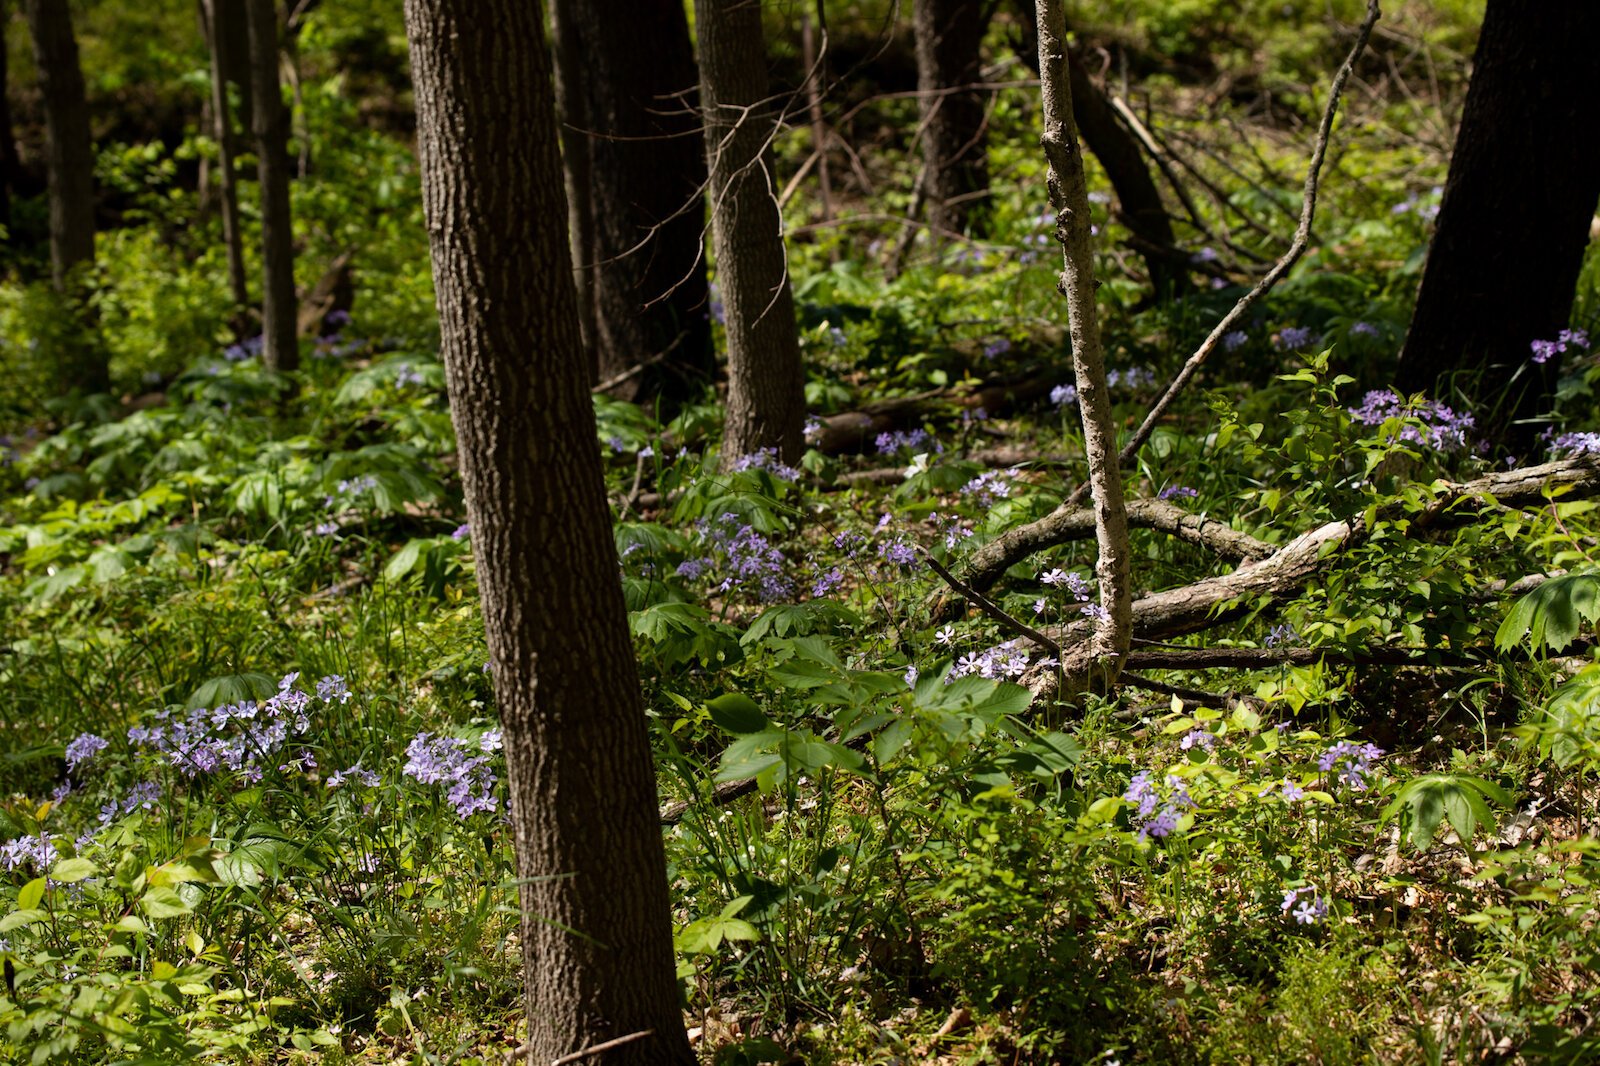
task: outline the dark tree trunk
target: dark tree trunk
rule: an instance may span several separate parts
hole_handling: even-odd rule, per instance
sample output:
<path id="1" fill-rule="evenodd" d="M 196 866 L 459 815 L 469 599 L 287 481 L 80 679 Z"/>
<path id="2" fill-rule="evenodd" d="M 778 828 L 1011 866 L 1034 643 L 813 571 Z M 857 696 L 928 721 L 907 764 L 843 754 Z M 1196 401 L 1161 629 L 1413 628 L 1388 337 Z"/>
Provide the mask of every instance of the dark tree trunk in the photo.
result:
<path id="1" fill-rule="evenodd" d="M 92 180 L 94 160 L 87 103 L 68 0 L 27 0 L 26 9 L 46 116 L 51 250 L 53 275 L 58 287 L 65 287 L 71 270 L 81 264 L 92 263 L 94 256 L 94 200 Z"/>
<path id="2" fill-rule="evenodd" d="M 759 4 L 746 0 L 695 0 L 716 273 L 724 311 L 728 350 L 729 385 L 722 457 L 724 466 L 764 448 L 775 448 L 786 461 L 796 460 L 803 450 L 804 378 L 770 148 L 776 120 L 767 104 L 767 74 Z"/>
<path id="3" fill-rule="evenodd" d="M 9 106 L 8 83 L 8 62 L 7 51 L 4 46 L 4 29 L 9 24 L 10 12 L 9 0 L 0 0 L 0 227 L 4 227 L 9 235 L 11 223 L 10 201 L 17 171 L 18 159 Z"/>
<path id="4" fill-rule="evenodd" d="M 1169 216 L 1138 140 L 1113 109 L 1105 91 L 1093 80 L 1076 54 L 1068 62 L 1073 114 L 1081 137 L 1100 163 L 1117 196 L 1119 218 L 1136 239 L 1137 249 L 1143 258 L 1157 299 L 1164 300 L 1181 295 L 1189 289 L 1188 256 L 1178 248 Z M 1033 0 L 1019 0 L 1016 5 L 1022 36 L 1015 46 L 1017 56 L 1038 73 L 1036 14 Z"/>
<path id="5" fill-rule="evenodd" d="M 521 896 L 530 1063 L 547 1063 L 602 1042 L 650 1029 L 655 1034 L 605 1053 L 607 1064 L 693 1063 L 678 1006 L 667 887 L 651 755 L 611 534 L 589 391 L 591 371 L 581 339 L 563 223 L 565 207 L 548 57 L 539 6 L 519 0 L 406 0 L 406 16 L 417 105 L 421 167 L 447 378 L 505 745 Z"/>
<path id="6" fill-rule="evenodd" d="M 104 352 L 95 337 L 83 273 L 92 266 L 95 253 L 93 170 L 94 158 L 87 103 L 68 0 L 27 0 L 26 11 L 46 114 L 51 258 L 55 286 L 74 307 L 83 327 L 69 342 L 60 367 L 63 387 L 93 393 L 109 389 L 109 371 Z"/>
<path id="7" fill-rule="evenodd" d="M 214 135 L 218 143 L 222 225 L 227 259 L 230 292 L 237 314 L 249 306 L 249 293 L 243 254 L 238 203 L 235 159 L 238 142 L 230 105 L 229 86 L 237 77 L 235 69 L 228 66 L 233 59 L 228 41 L 237 34 L 233 23 L 248 30 L 241 0 L 201 0 L 211 58 L 212 106 Z"/>
<path id="8" fill-rule="evenodd" d="M 698 394 L 715 374 L 703 253 L 705 160 L 692 96 L 697 77 L 682 0 L 619 0 L 600 6 L 589 0 L 551 0 L 556 43 L 556 80 L 573 248 L 584 337 L 596 357 L 597 380 L 610 381 L 648 363 L 611 390 L 614 395 L 642 403 L 659 396 L 672 404 Z"/>
<path id="9" fill-rule="evenodd" d="M 981 232 L 987 212 L 988 181 L 984 92 L 975 87 L 982 82 L 980 47 L 987 23 L 984 0 L 915 0 L 913 14 L 917 63 L 924 194 L 928 223 L 938 231 L 961 234 L 970 228 Z"/>
<path id="10" fill-rule="evenodd" d="M 287 120 L 280 87 L 275 0 L 246 0 L 250 48 L 253 105 L 252 125 L 257 154 L 261 205 L 263 276 L 262 325 L 264 364 L 274 371 L 294 371 L 299 363 L 293 240 L 288 165 L 286 149 Z"/>
<path id="11" fill-rule="evenodd" d="M 1489 0 L 1441 208 L 1396 378 L 1401 388 L 1445 398 L 1454 386 L 1487 407 L 1481 427 L 1518 447 L 1532 441 L 1534 425 L 1516 421 L 1539 415 L 1555 382 L 1556 363 L 1530 364 L 1531 341 L 1554 339 L 1567 322 L 1600 186 L 1600 3 L 1547 3 L 1540 0 Z"/>

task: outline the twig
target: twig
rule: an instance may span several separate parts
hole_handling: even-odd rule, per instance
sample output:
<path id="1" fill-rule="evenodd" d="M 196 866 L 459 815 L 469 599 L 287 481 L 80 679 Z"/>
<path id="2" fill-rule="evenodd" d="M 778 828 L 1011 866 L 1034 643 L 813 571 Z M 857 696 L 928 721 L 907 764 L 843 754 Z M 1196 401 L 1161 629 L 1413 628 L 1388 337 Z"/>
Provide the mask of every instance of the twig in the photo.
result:
<path id="1" fill-rule="evenodd" d="M 1379 0 L 1368 0 L 1367 13 L 1357 32 L 1355 43 L 1334 77 L 1305 182 L 1300 220 L 1290 247 L 1271 269 L 1221 320 L 1186 362 L 1121 451 L 1118 462 L 1124 466 L 1132 461 L 1149 438 L 1159 420 L 1236 323 L 1284 277 L 1304 253 L 1308 246 L 1319 188 L 1321 172 L 1343 89 L 1381 14 Z M 1082 501 L 1090 488 L 1084 481 L 1069 497 L 1064 506 L 1073 506 Z"/>
<path id="2" fill-rule="evenodd" d="M 1039 646 L 1060 655 L 1062 651 L 1061 645 L 1038 630 L 1017 619 L 983 595 L 956 578 L 925 549 L 919 547 L 918 551 L 922 554 L 931 569 L 954 590 L 1004 625 L 1027 638 Z"/>
<path id="3" fill-rule="evenodd" d="M 1213 707 L 1219 709 L 1237 704 L 1259 703 L 1264 702 L 1255 698 L 1235 693 L 1215 693 L 1173 685 L 1124 670 L 1121 676 L 1121 682 L 1128 686 L 1160 694 L 1179 697 L 1186 705 Z"/>

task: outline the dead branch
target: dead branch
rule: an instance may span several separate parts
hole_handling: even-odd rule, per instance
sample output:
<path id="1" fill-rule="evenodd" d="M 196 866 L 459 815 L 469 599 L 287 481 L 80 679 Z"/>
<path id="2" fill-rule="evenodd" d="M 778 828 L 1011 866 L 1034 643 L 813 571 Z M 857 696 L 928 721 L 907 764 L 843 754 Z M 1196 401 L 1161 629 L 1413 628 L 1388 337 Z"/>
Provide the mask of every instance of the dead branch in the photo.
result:
<path id="1" fill-rule="evenodd" d="M 1379 0 L 1368 0 L 1367 14 L 1359 29 L 1351 50 L 1334 76 L 1305 181 L 1300 221 L 1289 248 L 1267 273 L 1229 311 L 1188 359 L 1121 451 L 1119 461 L 1123 466 L 1132 462 L 1172 403 L 1219 345 L 1224 337 L 1291 269 L 1308 248 L 1319 188 L 1321 172 L 1343 89 L 1381 14 Z M 1077 487 L 1063 506 L 1070 507 L 1082 503 L 1090 486 L 1085 482 Z"/>

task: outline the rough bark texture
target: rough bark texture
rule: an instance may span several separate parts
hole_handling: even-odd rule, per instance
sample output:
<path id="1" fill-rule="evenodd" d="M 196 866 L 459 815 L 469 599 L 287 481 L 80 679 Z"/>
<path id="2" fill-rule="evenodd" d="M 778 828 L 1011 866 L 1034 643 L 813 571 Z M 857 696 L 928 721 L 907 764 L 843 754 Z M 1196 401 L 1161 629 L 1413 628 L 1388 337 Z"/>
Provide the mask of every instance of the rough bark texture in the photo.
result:
<path id="1" fill-rule="evenodd" d="M 598 381 L 606 381 L 649 363 L 609 392 L 640 403 L 660 396 L 671 404 L 699 394 L 715 372 L 703 255 L 705 158 L 692 94 L 698 80 L 682 0 L 618 0 L 601 6 L 585 0 L 552 0 L 557 88 L 573 254 L 584 337 L 595 355 Z"/>
<path id="2" fill-rule="evenodd" d="M 27 0 L 26 12 L 45 109 L 46 124 L 51 257 L 54 285 L 72 307 L 79 327 L 64 343 L 58 370 L 63 390 L 100 393 L 110 388 L 109 366 L 94 325 L 94 314 L 87 302 L 87 270 L 93 265 L 95 249 L 93 170 L 94 156 L 85 91 L 68 0 Z"/>
<path id="3" fill-rule="evenodd" d="M 538 6 L 515 0 L 406 0 L 406 15 L 417 104 L 421 166 L 448 385 L 505 743 L 521 895 L 530 1063 L 546 1063 L 599 1043 L 649 1029 L 655 1034 L 606 1053 L 604 1063 L 693 1063 L 678 1007 L 665 870 L 651 757 L 610 528 L 568 250 L 561 225 L 565 212 L 548 55 Z"/>
<path id="4" fill-rule="evenodd" d="M 775 448 L 788 462 L 797 459 L 803 450 L 804 378 L 770 151 L 776 123 L 767 102 L 767 72 L 762 37 L 760 4 L 747 0 L 695 0 L 701 83 L 717 281 L 725 314 L 729 382 L 723 455 L 724 465 L 764 448 Z"/>
<path id="5" fill-rule="evenodd" d="M 249 306 L 249 295 L 240 228 L 235 159 L 238 144 L 228 86 L 238 78 L 238 71 L 230 65 L 235 59 L 230 41 L 240 29 L 248 29 L 241 0 L 201 0 L 210 55 L 211 89 L 214 135 L 218 144 L 222 226 L 226 252 L 230 293 L 237 310 Z"/>
<path id="6" fill-rule="evenodd" d="M 54 280 L 58 288 L 64 288 L 74 267 L 94 260 L 94 198 L 92 180 L 94 160 L 87 103 L 68 0 L 27 0 L 26 10 L 46 117 L 51 254 Z"/>
<path id="7" fill-rule="evenodd" d="M 9 106 L 8 83 L 8 51 L 3 47 L 4 33 L 0 32 L 0 225 L 9 230 L 11 222 L 10 201 L 18 166 L 18 159 Z M 0 0 L 0 31 L 9 23 L 10 15 L 9 0 Z"/>
<path id="8" fill-rule="evenodd" d="M 1155 297 L 1164 300 L 1183 294 L 1189 287 L 1187 255 L 1177 247 L 1171 220 L 1138 141 L 1118 116 L 1104 90 L 1094 80 L 1076 56 L 1070 56 L 1068 65 L 1073 111 L 1080 134 L 1091 153 L 1098 159 L 1116 194 L 1120 218 L 1132 235 L 1149 272 Z M 1017 56 L 1038 72 L 1036 15 L 1033 0 L 1018 0 L 1016 7 L 1022 31 L 1017 47 Z"/>
<path id="9" fill-rule="evenodd" d="M 275 0 L 245 0 L 248 12 L 253 106 L 252 127 L 256 145 L 260 189 L 263 264 L 262 336 L 264 365 L 276 371 L 292 371 L 298 367 L 299 355 L 296 331 L 296 296 L 294 280 L 294 257 L 288 162 L 286 150 L 287 118 L 280 89 Z"/>
<path id="10" fill-rule="evenodd" d="M 1113 683 L 1129 648 L 1131 628 L 1131 568 L 1128 523 L 1098 322 L 1087 188 L 1074 120 L 1067 64 L 1064 16 L 1059 0 L 1038 0 L 1039 61 L 1044 108 L 1042 144 L 1050 165 L 1050 197 L 1057 214 L 1056 233 L 1063 249 L 1063 268 L 1058 286 L 1067 300 L 1075 377 L 1083 426 L 1098 552 L 1096 571 L 1105 618 L 1101 620 L 1086 651 L 1088 659 L 1098 663 L 1109 685 Z"/>
<path id="11" fill-rule="evenodd" d="M 1455 386 L 1496 410 L 1489 429 L 1505 431 L 1514 419 L 1539 414 L 1555 379 L 1555 360 L 1542 368 L 1529 363 L 1531 341 L 1554 338 L 1567 323 L 1591 219 L 1600 195 L 1600 71 L 1600 3 L 1550 3 L 1539 0 L 1489 0 L 1435 234 L 1429 251 L 1412 323 L 1400 357 L 1398 385 L 1444 397 Z M 1537 426 L 1511 430 L 1510 439 L 1530 440 Z"/>
<path id="12" fill-rule="evenodd" d="M 980 48 L 988 16 L 982 0 L 915 0 L 913 11 L 923 165 L 923 185 L 928 223 L 940 232 L 982 231 L 988 190 L 985 99 L 978 86 L 982 81 Z"/>

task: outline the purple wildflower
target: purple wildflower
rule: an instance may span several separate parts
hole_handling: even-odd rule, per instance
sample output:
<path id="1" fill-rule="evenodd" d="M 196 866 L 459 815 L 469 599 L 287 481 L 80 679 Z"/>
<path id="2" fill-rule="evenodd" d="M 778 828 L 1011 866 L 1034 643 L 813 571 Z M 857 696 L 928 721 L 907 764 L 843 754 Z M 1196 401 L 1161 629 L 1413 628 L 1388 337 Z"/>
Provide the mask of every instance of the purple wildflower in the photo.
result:
<path id="1" fill-rule="evenodd" d="M 984 347 L 983 354 L 986 359 L 993 359 L 1010 351 L 1013 346 L 1011 340 L 1004 338 L 999 338 Z"/>
<path id="2" fill-rule="evenodd" d="M 1240 330 L 1236 330 L 1226 333 L 1222 338 L 1222 343 L 1226 351 L 1231 352 L 1236 351 L 1248 342 L 1249 338 L 1247 332 Z"/>
<path id="3" fill-rule="evenodd" d="M 1274 344 L 1281 351 L 1289 351 L 1301 349 L 1312 343 L 1313 333 L 1309 327 L 1287 326 L 1280 330 Z"/>
<path id="4" fill-rule="evenodd" d="M 68 771 L 73 771 L 109 746 L 109 741 L 93 733 L 82 733 L 66 746 L 64 755 Z"/>
<path id="5" fill-rule="evenodd" d="M 1050 397 L 1052 404 L 1059 408 L 1076 404 L 1078 399 L 1078 391 L 1074 384 L 1063 384 L 1055 387 L 1051 390 Z"/>
<path id="6" fill-rule="evenodd" d="M 1186 486 L 1176 485 L 1163 488 L 1158 494 L 1158 499 L 1165 501 L 1177 498 L 1196 498 L 1199 494 L 1198 490 Z"/>

